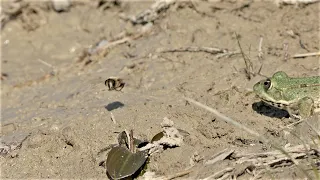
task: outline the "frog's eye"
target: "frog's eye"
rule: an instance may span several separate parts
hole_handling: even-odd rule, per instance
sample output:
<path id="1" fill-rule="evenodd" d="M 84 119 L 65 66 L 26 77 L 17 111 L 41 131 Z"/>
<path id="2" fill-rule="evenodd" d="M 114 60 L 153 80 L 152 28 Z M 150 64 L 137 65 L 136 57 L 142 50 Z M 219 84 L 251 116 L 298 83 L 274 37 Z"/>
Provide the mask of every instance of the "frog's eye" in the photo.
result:
<path id="1" fill-rule="evenodd" d="M 265 89 L 269 89 L 271 85 L 271 81 L 272 80 L 268 79 L 267 80 L 263 82 L 264 87 Z"/>

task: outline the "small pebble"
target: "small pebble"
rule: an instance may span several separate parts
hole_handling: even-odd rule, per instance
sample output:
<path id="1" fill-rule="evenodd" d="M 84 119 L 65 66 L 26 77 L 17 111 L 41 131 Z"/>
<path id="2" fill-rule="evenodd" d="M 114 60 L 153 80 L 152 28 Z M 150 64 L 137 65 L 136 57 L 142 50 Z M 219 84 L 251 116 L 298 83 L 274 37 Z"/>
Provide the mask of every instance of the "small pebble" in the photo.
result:
<path id="1" fill-rule="evenodd" d="M 71 4 L 70 0 L 52 0 L 53 7 L 56 12 L 61 12 L 68 11 L 70 8 Z"/>

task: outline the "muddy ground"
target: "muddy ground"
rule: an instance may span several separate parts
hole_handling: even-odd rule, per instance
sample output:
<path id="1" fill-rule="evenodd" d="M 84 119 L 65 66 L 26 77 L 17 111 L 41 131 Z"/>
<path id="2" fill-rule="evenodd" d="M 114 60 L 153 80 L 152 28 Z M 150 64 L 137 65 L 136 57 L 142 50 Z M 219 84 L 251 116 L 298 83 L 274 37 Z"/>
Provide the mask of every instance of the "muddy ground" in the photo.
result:
<path id="1" fill-rule="evenodd" d="M 301 167 L 297 168 L 290 160 L 272 158 L 276 162 L 261 166 L 253 165 L 248 161 L 239 164 L 239 154 L 269 152 L 276 150 L 270 144 L 262 141 L 240 128 L 225 122 L 213 114 L 186 101 L 183 97 L 191 98 L 215 109 L 225 115 L 257 132 L 281 147 L 295 147 L 299 145 L 314 145 L 311 141 L 317 138 L 315 132 L 309 125 L 319 130 L 319 119 L 317 115 L 309 119 L 308 124 L 303 122 L 290 128 L 286 127 L 297 120 L 289 118 L 286 112 L 261 105 L 252 90 L 253 85 L 258 81 L 280 70 L 294 77 L 319 75 L 319 57 L 293 58 L 295 54 L 319 52 L 319 4 L 299 5 L 283 5 L 268 1 L 257 2 L 228 0 L 215 2 L 199 1 L 175 2 L 160 10 L 151 17 L 146 15 L 144 19 L 129 19 L 150 8 L 154 2 L 97 1 L 75 1 L 68 11 L 58 13 L 47 3 L 30 2 L 16 14 L 7 13 L 8 18 L 1 31 L 2 60 L 1 65 L 1 178 L 19 179 L 24 178 L 89 178 L 100 179 L 107 178 L 106 169 L 98 164 L 106 156 L 99 153 L 102 149 L 117 142 L 117 136 L 120 131 L 134 129 L 134 137 L 149 140 L 161 130 L 160 124 L 165 116 L 174 122 L 174 126 L 190 133 L 185 136 L 183 145 L 152 155 L 147 170 L 155 173 L 156 177 L 173 175 L 191 167 L 192 172 L 176 179 L 203 179 L 222 170 L 227 170 L 211 179 L 236 177 L 240 179 L 298 179 L 310 177 L 315 179 L 319 161 L 316 153 L 301 151 L 297 160 Z M 106 79 L 113 76 L 123 78 L 126 84 L 121 92 L 108 90 L 104 83 Z M 225 149 L 235 151 L 231 155 L 214 164 L 203 165 L 216 154 Z M 202 51 L 201 47 L 217 48 L 223 51 Z M 247 59 L 240 53 L 238 40 Z M 253 64 L 246 66 L 245 59 Z M 248 70 L 252 74 L 248 78 Z"/>

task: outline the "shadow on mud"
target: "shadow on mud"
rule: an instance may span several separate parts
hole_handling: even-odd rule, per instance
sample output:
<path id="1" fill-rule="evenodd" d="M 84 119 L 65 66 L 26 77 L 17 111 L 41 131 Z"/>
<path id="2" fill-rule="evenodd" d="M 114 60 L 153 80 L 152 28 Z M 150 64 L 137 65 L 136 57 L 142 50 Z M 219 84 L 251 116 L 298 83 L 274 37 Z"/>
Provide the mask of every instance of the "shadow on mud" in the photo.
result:
<path id="1" fill-rule="evenodd" d="M 117 101 L 110 103 L 109 104 L 105 106 L 105 110 L 106 109 L 109 111 L 111 111 L 118 108 L 121 108 L 125 105 L 121 102 Z"/>
<path id="2" fill-rule="evenodd" d="M 256 102 L 252 104 L 252 109 L 258 113 L 269 117 L 273 117 L 281 119 L 282 118 L 288 118 L 290 117 L 289 113 L 285 110 L 279 109 L 275 107 L 269 105 L 261 101 L 260 102 Z"/>

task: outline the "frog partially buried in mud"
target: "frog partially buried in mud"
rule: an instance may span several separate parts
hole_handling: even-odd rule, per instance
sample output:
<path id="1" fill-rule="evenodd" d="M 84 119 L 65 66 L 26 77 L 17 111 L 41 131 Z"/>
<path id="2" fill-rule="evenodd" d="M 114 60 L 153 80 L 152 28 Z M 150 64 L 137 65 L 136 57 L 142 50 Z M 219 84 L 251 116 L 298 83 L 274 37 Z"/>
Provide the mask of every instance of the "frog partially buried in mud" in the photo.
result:
<path id="1" fill-rule="evenodd" d="M 284 72 L 280 71 L 275 73 L 272 77 L 260 81 L 254 85 L 253 89 L 257 96 L 264 102 L 268 104 L 277 108 L 287 110 L 290 116 L 295 118 L 302 119 L 309 117 L 314 113 L 320 112 L 320 76 L 307 77 L 303 77 L 297 78 L 290 77 Z"/>

